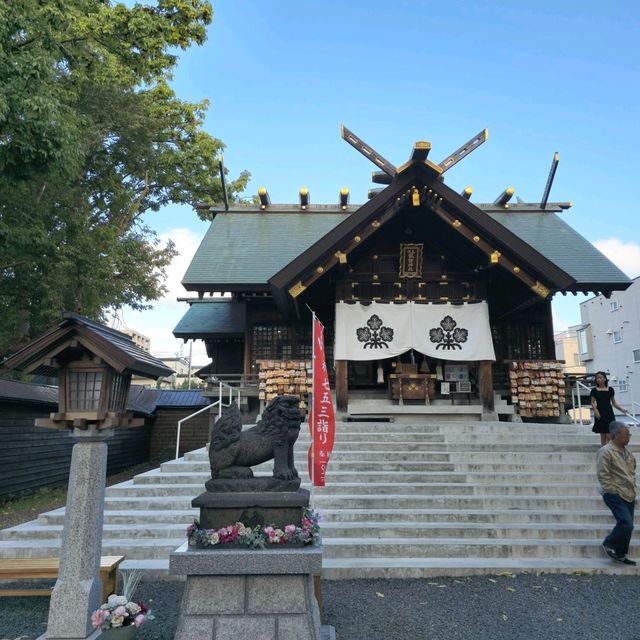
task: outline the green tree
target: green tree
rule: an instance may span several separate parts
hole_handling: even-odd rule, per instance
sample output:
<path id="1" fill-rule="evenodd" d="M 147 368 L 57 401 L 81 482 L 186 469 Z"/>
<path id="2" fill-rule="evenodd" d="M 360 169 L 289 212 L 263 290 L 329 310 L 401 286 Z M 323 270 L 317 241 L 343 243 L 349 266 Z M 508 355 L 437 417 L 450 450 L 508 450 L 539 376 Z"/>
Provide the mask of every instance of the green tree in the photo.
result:
<path id="1" fill-rule="evenodd" d="M 137 4 L 131 8 L 105 0 L 14 0 L 0 4 L 0 319 L 0 355 L 49 328 L 66 309 L 101 319 L 106 309 L 126 305 L 141 309 L 164 292 L 165 269 L 176 252 L 171 242 L 164 247 L 144 221 L 145 214 L 167 204 L 222 200 L 218 160 L 224 144 L 202 130 L 208 102 L 191 103 L 180 100 L 169 85 L 177 60 L 176 51 L 204 42 L 213 11 L 207 0 L 158 0 L 155 5 Z M 249 175 L 245 171 L 227 184 L 231 199 L 245 187 Z"/>

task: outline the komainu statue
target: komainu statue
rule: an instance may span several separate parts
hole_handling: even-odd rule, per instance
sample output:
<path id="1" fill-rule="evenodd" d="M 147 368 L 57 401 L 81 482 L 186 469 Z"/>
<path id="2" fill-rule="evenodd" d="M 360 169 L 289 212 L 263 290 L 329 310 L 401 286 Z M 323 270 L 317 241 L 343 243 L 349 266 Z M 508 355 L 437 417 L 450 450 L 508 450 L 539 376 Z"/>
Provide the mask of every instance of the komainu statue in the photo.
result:
<path id="1" fill-rule="evenodd" d="M 293 446 L 299 434 L 302 418 L 299 407 L 300 397 L 293 395 L 282 395 L 275 398 L 264 411 L 261 419 L 254 427 L 243 431 L 239 409 L 234 402 L 213 426 L 209 451 L 210 466 L 213 480 L 220 478 L 241 479 L 253 478 L 253 473 L 251 467 L 274 459 L 273 478 L 285 480 L 292 480 L 299 477 L 294 465 Z"/>

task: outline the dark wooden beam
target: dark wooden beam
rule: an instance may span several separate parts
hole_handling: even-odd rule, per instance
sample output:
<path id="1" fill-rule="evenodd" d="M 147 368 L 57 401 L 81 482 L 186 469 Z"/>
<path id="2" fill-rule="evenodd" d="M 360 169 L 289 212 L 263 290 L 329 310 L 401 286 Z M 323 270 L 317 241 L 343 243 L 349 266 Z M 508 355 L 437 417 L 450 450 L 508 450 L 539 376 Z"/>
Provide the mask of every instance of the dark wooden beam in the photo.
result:
<path id="1" fill-rule="evenodd" d="M 427 158 L 432 146 L 430 142 L 426 141 L 417 141 L 414 145 L 411 157 L 411 162 L 424 162 Z"/>
<path id="2" fill-rule="evenodd" d="M 372 174 L 372 182 L 379 184 L 383 184 L 387 185 L 392 183 L 393 177 L 383 171 L 373 171 Z"/>
<path id="3" fill-rule="evenodd" d="M 300 206 L 303 210 L 307 208 L 309 204 L 309 191 L 306 187 L 302 187 L 299 191 Z"/>
<path id="4" fill-rule="evenodd" d="M 225 172 L 223 160 L 223 156 L 219 154 L 218 158 L 221 184 L 222 188 L 225 211 L 229 211 L 229 205 L 227 189 L 226 182 Z"/>
<path id="5" fill-rule="evenodd" d="M 346 141 L 363 155 L 375 164 L 384 172 L 394 178 L 397 172 L 396 167 L 373 149 L 367 145 L 357 136 L 343 125 L 341 125 L 341 136 Z"/>
<path id="6" fill-rule="evenodd" d="M 349 200 L 349 189 L 345 187 L 344 187 L 340 189 L 339 196 L 339 206 L 344 210 L 347 208 Z"/>
<path id="7" fill-rule="evenodd" d="M 481 145 L 488 139 L 488 129 L 486 128 L 479 133 L 451 154 L 441 162 L 439 164 L 444 173 Z"/>
<path id="8" fill-rule="evenodd" d="M 493 386 L 492 373 L 492 362 L 488 360 L 482 360 L 478 362 L 478 378 L 479 394 L 481 402 L 483 414 L 491 414 L 495 413 Z"/>
<path id="9" fill-rule="evenodd" d="M 508 187 L 502 192 L 494 202 L 495 206 L 500 206 L 508 208 L 508 202 L 513 196 L 516 190 L 512 187 Z"/>
<path id="10" fill-rule="evenodd" d="M 270 199 L 266 187 L 259 187 L 258 191 L 258 195 L 260 203 L 260 208 L 264 210 L 270 205 Z"/>
<path id="11" fill-rule="evenodd" d="M 554 180 L 555 175 L 559 161 L 559 153 L 555 151 L 550 170 L 541 202 L 540 207 L 543 211 L 546 207 L 551 188 Z"/>
<path id="12" fill-rule="evenodd" d="M 336 403 L 338 411 L 347 411 L 348 405 L 348 360 L 335 360 L 335 379 L 336 399 Z"/>
<path id="13" fill-rule="evenodd" d="M 509 259 L 467 225 L 463 223 L 457 218 L 442 207 L 442 199 L 435 191 L 429 190 L 427 196 L 424 200 L 426 205 L 430 207 L 440 218 L 450 224 L 452 228 L 472 242 L 488 256 L 492 264 L 498 264 L 523 282 L 541 298 L 547 298 L 552 291 Z"/>

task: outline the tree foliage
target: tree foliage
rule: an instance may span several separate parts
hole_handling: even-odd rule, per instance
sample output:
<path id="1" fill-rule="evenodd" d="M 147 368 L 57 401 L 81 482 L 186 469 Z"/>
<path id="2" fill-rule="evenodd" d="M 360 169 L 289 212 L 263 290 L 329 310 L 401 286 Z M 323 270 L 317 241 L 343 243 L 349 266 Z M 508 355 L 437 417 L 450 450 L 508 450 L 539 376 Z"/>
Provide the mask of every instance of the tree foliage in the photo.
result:
<path id="1" fill-rule="evenodd" d="M 108 307 L 143 308 L 164 293 L 165 270 L 176 250 L 171 243 L 163 247 L 143 219 L 145 214 L 167 204 L 222 200 L 218 160 L 223 144 L 202 130 L 208 102 L 191 103 L 180 100 L 169 85 L 179 50 L 204 42 L 213 11 L 207 0 L 165 0 L 129 7 L 106 0 L 14 0 L 0 4 L 0 319 L 0 355 L 51 326 L 64 310 L 73 310 L 98 319 Z M 231 198 L 243 189 L 249 175 L 244 173 L 227 184 Z"/>

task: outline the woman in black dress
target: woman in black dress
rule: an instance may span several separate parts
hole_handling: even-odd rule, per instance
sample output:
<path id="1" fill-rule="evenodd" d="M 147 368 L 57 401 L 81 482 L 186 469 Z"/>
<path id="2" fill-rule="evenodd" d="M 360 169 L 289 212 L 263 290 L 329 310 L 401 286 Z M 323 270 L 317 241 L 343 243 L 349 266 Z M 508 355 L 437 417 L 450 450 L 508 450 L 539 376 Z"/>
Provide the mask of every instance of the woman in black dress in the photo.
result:
<path id="1" fill-rule="evenodd" d="M 614 389 L 608 386 L 608 380 L 605 372 L 599 371 L 595 374 L 595 386 L 591 391 L 591 402 L 594 412 L 594 424 L 592 431 L 600 434 L 602 447 L 610 441 L 609 431 L 609 425 L 615 418 L 613 410 L 613 406 L 627 416 L 626 411 L 620 407 L 615 399 Z"/>

